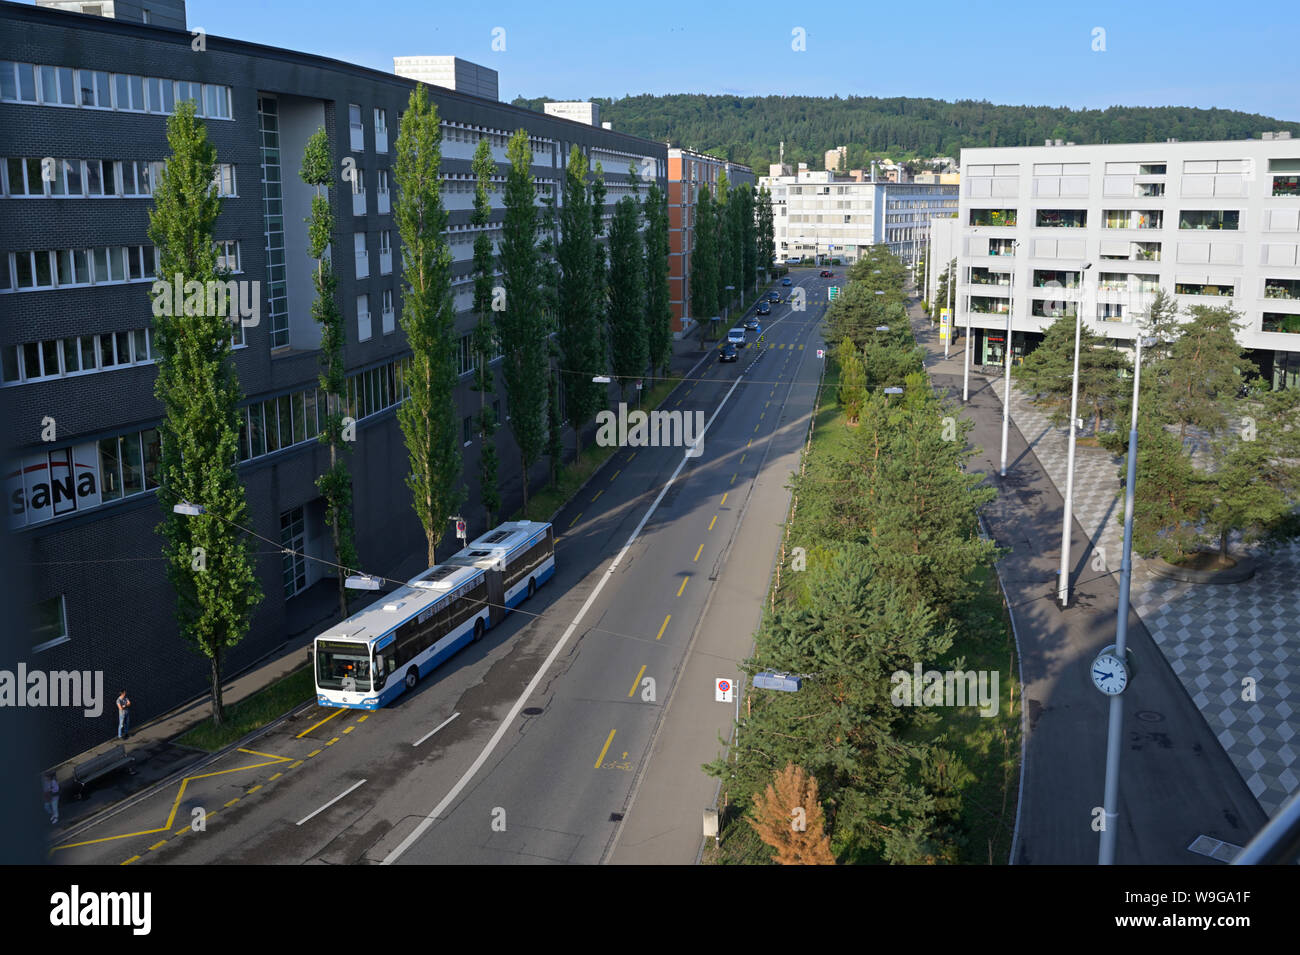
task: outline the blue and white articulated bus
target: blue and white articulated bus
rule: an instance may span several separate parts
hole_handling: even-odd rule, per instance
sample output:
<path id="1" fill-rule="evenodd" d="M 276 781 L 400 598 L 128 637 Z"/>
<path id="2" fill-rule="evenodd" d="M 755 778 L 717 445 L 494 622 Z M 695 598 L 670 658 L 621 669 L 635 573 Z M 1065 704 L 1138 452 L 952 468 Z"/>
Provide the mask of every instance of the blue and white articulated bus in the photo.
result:
<path id="1" fill-rule="evenodd" d="M 446 560 L 448 564 L 477 568 L 488 574 L 489 601 L 492 606 L 492 624 L 499 622 L 510 610 L 535 593 L 536 589 L 552 577 L 555 569 L 553 527 L 550 523 L 519 521 L 503 524 L 483 535 Z"/>
<path id="2" fill-rule="evenodd" d="M 436 565 L 414 578 L 392 594 L 344 620 L 316 638 L 313 648 L 318 705 L 374 710 L 390 702 L 466 644 L 480 639 L 491 623 L 488 571 L 477 567 L 457 565 Z"/>

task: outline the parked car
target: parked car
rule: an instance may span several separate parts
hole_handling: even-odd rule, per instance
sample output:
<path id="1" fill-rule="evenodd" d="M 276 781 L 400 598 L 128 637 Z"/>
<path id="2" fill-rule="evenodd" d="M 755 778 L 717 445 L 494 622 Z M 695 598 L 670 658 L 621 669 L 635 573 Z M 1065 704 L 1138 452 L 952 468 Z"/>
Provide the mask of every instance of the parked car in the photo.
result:
<path id="1" fill-rule="evenodd" d="M 756 311 L 756 315 L 769 315 L 771 312 L 771 307 L 769 303 L 765 301 L 760 301 L 757 306 Z"/>
<path id="2" fill-rule="evenodd" d="M 735 344 L 729 341 L 722 345 L 719 356 L 719 362 L 736 362 L 738 359 L 738 350 Z"/>
<path id="3" fill-rule="evenodd" d="M 792 280 L 788 277 L 782 280 L 782 286 L 788 287 L 792 285 Z"/>

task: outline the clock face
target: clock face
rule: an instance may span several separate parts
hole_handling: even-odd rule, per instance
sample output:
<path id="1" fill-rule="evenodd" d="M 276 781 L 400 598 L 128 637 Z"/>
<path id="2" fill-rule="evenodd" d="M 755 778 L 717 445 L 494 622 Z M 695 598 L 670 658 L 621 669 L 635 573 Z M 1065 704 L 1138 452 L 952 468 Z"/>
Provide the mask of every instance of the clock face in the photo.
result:
<path id="1" fill-rule="evenodd" d="M 1128 674 L 1125 664 L 1117 657 L 1111 654 L 1104 654 L 1097 657 L 1094 661 L 1091 668 L 1091 678 L 1095 686 L 1104 694 L 1110 696 L 1119 695 L 1127 686 Z"/>

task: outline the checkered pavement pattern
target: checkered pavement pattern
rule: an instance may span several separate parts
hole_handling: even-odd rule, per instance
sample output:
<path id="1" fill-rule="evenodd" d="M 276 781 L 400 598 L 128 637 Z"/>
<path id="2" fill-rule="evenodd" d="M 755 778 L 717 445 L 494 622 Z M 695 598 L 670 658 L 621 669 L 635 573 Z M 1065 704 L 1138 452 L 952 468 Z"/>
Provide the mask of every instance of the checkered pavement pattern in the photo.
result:
<path id="1" fill-rule="evenodd" d="M 1132 605 L 1265 812 L 1272 816 L 1300 786 L 1300 615 L 1300 541 L 1270 554 L 1259 552 L 1260 567 L 1250 580 L 1228 585 L 1191 584 L 1157 577 L 1147 569 L 1147 560 L 1134 556 L 1130 588 Z M 1119 572 L 1122 553 L 1123 498 L 1120 478 L 1125 460 L 1098 448 L 1076 448 L 1073 511 L 1095 548 L 1078 579 Z M 1067 470 L 1068 428 L 1056 427 L 1013 386 L 1010 416 L 1063 497 Z M 1004 381 L 992 379 L 991 387 L 1001 400 Z"/>

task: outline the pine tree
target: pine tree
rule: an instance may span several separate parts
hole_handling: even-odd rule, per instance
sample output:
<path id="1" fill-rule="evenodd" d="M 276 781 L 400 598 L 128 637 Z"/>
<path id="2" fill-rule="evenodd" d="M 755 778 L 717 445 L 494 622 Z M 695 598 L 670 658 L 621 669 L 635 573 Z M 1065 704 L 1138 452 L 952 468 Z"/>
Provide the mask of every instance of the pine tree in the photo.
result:
<path id="1" fill-rule="evenodd" d="M 1240 314 L 1228 307 L 1211 307 L 1196 305 L 1189 309 L 1190 319 L 1180 327 L 1180 333 L 1164 359 L 1153 362 L 1152 366 L 1158 388 L 1160 407 L 1155 411 L 1180 426 L 1179 439 L 1185 438 L 1188 426 L 1193 426 L 1211 433 L 1222 430 L 1226 423 L 1225 404 L 1238 396 L 1243 384 L 1241 369 L 1246 362 L 1235 336 L 1240 327 Z"/>
<path id="2" fill-rule="evenodd" d="M 343 317 L 336 298 L 337 280 L 326 252 L 330 246 L 333 218 L 327 188 L 332 180 L 333 166 L 327 135 L 322 126 L 307 142 L 300 174 L 303 181 L 315 188 L 308 220 L 309 254 L 318 263 L 313 277 L 316 295 L 312 308 L 312 316 L 321 328 L 321 371 L 318 379 L 327 407 L 319 440 L 329 447 L 330 468 L 315 481 L 325 503 L 325 522 L 330 529 L 337 565 L 336 570 L 341 617 L 348 617 L 348 597 L 346 585 L 348 570 L 360 563 L 354 540 L 352 505 L 352 483 L 346 460 L 347 446 L 344 440 L 345 336 Z"/>
<path id="3" fill-rule="evenodd" d="M 846 423 L 851 426 L 858 423 L 866 396 L 866 379 L 862 363 L 850 338 L 845 337 L 842 341 L 836 355 L 836 360 L 839 371 L 837 399 L 844 412 Z"/>
<path id="4" fill-rule="evenodd" d="M 500 250 L 506 308 L 497 313 L 497 338 L 503 348 L 503 377 L 508 404 L 510 426 L 521 454 L 523 481 L 523 504 L 527 509 L 530 471 L 541 455 L 546 435 L 544 419 L 548 388 L 548 325 L 541 285 L 543 274 L 537 246 L 538 216 L 535 185 L 531 171 L 532 153 L 527 130 L 521 128 L 513 134 L 506 150 L 510 164 L 504 195 L 505 212 Z"/>
<path id="5" fill-rule="evenodd" d="M 152 336 L 157 365 L 154 393 L 162 406 L 157 496 L 165 517 L 160 525 L 167 576 L 176 593 L 178 633 L 209 659 L 213 723 L 223 725 L 222 664 L 225 651 L 243 640 L 262 592 L 255 574 L 253 550 L 239 528 L 248 521 L 246 493 L 237 476 L 240 388 L 231 358 L 232 329 L 224 307 L 209 315 L 206 307 L 163 306 L 162 290 L 197 281 L 206 290 L 221 278 L 213 234 L 222 203 L 212 186 L 217 156 L 191 101 L 184 101 L 167 121 L 169 156 L 155 188 L 148 232 L 159 254 L 159 279 L 152 290 L 154 297 Z M 183 501 L 203 508 L 198 516 L 177 515 L 172 508 Z"/>
<path id="6" fill-rule="evenodd" d="M 644 323 L 645 298 L 643 279 L 645 269 L 640 232 L 639 205 L 631 196 L 625 196 L 618 202 L 610 233 L 609 316 L 612 368 L 622 387 L 626 388 L 627 383 L 644 375 L 649 359 L 649 342 Z"/>
<path id="7" fill-rule="evenodd" d="M 441 201 L 441 132 L 436 107 L 428 99 L 425 84 L 417 84 L 412 92 L 398 132 L 393 172 L 398 195 L 392 212 L 403 244 L 402 326 L 412 353 L 407 381 L 411 396 L 396 411 L 405 438 L 411 469 L 405 482 L 412 493 L 412 503 L 426 534 L 428 565 L 436 563 L 436 546 L 446 531 L 447 521 L 465 497 L 458 483 L 461 471 L 461 450 L 455 401 L 456 371 L 453 360 L 457 343 L 451 284 L 451 252 L 445 238 L 448 216 Z"/>
<path id="8" fill-rule="evenodd" d="M 764 792 L 756 796 L 748 821 L 760 838 L 775 850 L 774 861 L 784 865 L 834 865 L 834 859 L 830 847 L 830 839 L 825 830 L 825 815 L 818 798 L 817 780 L 798 766 L 790 764 L 776 774 Z"/>
<path id="9" fill-rule="evenodd" d="M 487 396 L 494 391 L 491 364 L 497 352 L 492 307 L 496 266 L 492 240 L 487 228 L 491 219 L 491 179 L 497 169 L 488 138 L 480 138 L 471 166 L 476 178 L 474 206 L 470 221 L 476 230 L 473 251 L 474 294 L 473 307 L 477 321 L 471 340 L 475 364 L 473 388 L 480 393 L 478 430 L 482 443 L 479 464 L 479 480 L 481 501 L 486 513 L 486 526 L 491 527 L 495 523 L 494 516 L 501 508 L 501 500 L 498 479 L 499 464 L 495 435 L 498 426 L 492 406 L 487 402 Z"/>
<path id="10" fill-rule="evenodd" d="M 1076 318 L 1062 315 L 1045 330 L 1043 342 L 1012 370 L 1018 382 L 1034 395 L 1035 402 L 1048 411 L 1050 419 L 1057 425 L 1068 422 L 1074 370 L 1074 347 Z M 1080 330 L 1078 399 L 1080 408 L 1093 411 L 1094 433 L 1099 433 L 1102 418 L 1112 416 L 1126 389 L 1118 373 L 1129 364 L 1124 356 L 1109 346 L 1107 339 L 1094 333 L 1084 325 Z"/>
<path id="11" fill-rule="evenodd" d="M 645 321 L 648 338 L 648 353 L 650 365 L 666 376 L 670 366 L 673 343 L 669 280 L 669 256 L 668 223 L 666 197 L 656 181 L 651 182 L 644 204 L 644 213 L 646 220 L 646 304 Z"/>

